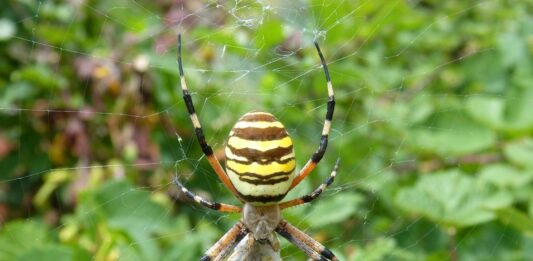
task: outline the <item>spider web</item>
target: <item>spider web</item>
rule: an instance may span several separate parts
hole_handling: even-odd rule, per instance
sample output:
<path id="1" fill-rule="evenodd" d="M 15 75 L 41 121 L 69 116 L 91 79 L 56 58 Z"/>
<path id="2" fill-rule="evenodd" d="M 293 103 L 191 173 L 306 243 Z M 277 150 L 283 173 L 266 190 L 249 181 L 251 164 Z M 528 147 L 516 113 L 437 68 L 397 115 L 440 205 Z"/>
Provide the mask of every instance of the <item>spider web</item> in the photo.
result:
<path id="1" fill-rule="evenodd" d="M 284 123 L 294 141 L 299 170 L 318 146 L 327 103 L 327 91 L 324 76 L 312 43 L 315 39 L 322 47 L 332 76 L 337 102 L 328 150 L 315 171 L 285 198 L 290 199 L 310 192 L 328 177 L 336 159 L 341 157 L 341 168 L 333 185 L 314 203 L 284 211 L 284 218 L 324 244 L 344 260 L 420 259 L 431 258 L 450 260 L 516 256 L 523 245 L 533 241 L 507 222 L 497 222 L 498 212 L 487 212 L 479 201 L 495 202 L 490 207 L 514 211 L 513 204 L 529 209 L 521 199 L 510 199 L 500 188 L 490 174 L 500 167 L 524 174 L 532 165 L 512 153 L 531 143 L 531 117 L 522 110 L 533 102 L 533 91 L 524 83 L 530 67 L 523 57 L 532 54 L 527 48 L 525 25 L 533 23 L 530 15 L 511 9 L 525 17 L 517 22 L 504 15 L 495 19 L 505 25 L 484 24 L 488 19 L 482 17 L 508 5 L 499 1 L 477 1 L 437 4 L 430 1 L 234 1 L 223 2 L 177 1 L 157 2 L 116 0 L 110 1 L 43 1 L 12 3 L 12 12 L 0 21 L 9 61 L 24 68 L 2 76 L 0 114 L 4 122 L 0 131 L 0 166 L 6 170 L 0 177 L 3 222 L 21 220 L 34 224 L 44 223 L 49 229 L 35 237 L 24 239 L 37 246 L 46 238 L 77 246 L 76 250 L 95 259 L 196 259 L 240 218 L 236 215 L 220 214 L 195 205 L 177 192 L 171 180 L 178 175 L 187 187 L 201 195 L 220 202 L 238 204 L 213 173 L 200 150 L 180 94 L 176 58 L 176 34 L 182 33 L 185 75 L 208 141 L 219 158 L 230 128 L 243 113 L 257 109 L 269 111 Z M 304 254 L 281 238 L 283 259 L 302 260 Z M 501 80 L 504 70 L 513 70 L 513 79 Z M 485 176 L 487 186 L 478 185 L 472 177 Z M 420 181 L 429 177 L 427 182 L 435 185 L 436 195 Z M 529 174 L 518 175 L 526 185 L 533 179 Z M 5 229 L 7 237 L 16 238 L 19 232 Z M 475 192 L 474 196 L 458 187 L 464 184 Z M 460 22 L 467 25 L 459 32 L 453 27 Z M 451 203 L 456 197 L 469 206 Z M 493 250 L 488 254 L 479 253 L 480 247 Z M 486 193 L 501 195 L 496 200 Z M 520 238 L 511 243 L 505 243 L 510 238 Z M 448 192 L 447 181 L 454 185 Z"/>

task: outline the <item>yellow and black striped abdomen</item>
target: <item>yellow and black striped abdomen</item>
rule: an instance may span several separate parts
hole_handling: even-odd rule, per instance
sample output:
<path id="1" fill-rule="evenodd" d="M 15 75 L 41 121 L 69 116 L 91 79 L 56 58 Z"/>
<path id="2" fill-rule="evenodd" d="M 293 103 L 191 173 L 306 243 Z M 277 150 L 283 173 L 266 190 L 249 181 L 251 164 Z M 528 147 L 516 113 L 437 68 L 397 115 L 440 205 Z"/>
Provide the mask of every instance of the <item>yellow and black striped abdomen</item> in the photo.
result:
<path id="1" fill-rule="evenodd" d="M 236 124 L 231 131 L 225 150 L 226 160 L 226 167 L 229 178 L 240 195 L 245 200 L 253 204 L 264 204 L 275 203 L 281 200 L 287 193 L 294 178 L 295 161 L 292 141 L 283 125 L 271 114 L 264 112 L 251 112 L 244 115 Z"/>

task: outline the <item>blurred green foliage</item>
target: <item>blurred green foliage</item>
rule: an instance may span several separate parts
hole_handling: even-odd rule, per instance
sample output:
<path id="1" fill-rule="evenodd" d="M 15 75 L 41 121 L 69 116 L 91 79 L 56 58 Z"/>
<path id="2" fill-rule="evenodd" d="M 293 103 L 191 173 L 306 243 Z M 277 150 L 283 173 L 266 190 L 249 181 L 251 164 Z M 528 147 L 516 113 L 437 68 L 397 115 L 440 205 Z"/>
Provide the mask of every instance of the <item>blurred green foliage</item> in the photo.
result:
<path id="1" fill-rule="evenodd" d="M 312 42 L 316 37 L 326 56 L 335 88 L 337 103 L 329 148 L 323 161 L 312 175 L 286 197 L 291 198 L 308 193 L 327 176 L 337 157 L 343 158 L 337 180 L 318 202 L 284 211 L 285 218 L 330 248 L 343 260 L 533 260 L 533 5 L 526 1 L 307 1 L 237 2 L 93 0 L 69 1 L 6 1 L 0 13 L 0 260 L 195 260 L 240 218 L 236 215 L 222 215 L 195 205 L 178 193 L 170 181 L 178 174 L 192 190 L 220 202 L 238 203 L 216 178 L 199 149 L 180 94 L 175 56 L 176 33 L 183 32 L 185 72 L 207 137 L 221 159 L 225 137 L 236 120 L 248 110 L 263 109 L 274 113 L 287 127 L 295 141 L 298 163 L 301 167 L 318 145 L 327 97 L 325 82 Z M 288 260 L 304 260 L 303 253 L 283 240 L 282 256 Z"/>

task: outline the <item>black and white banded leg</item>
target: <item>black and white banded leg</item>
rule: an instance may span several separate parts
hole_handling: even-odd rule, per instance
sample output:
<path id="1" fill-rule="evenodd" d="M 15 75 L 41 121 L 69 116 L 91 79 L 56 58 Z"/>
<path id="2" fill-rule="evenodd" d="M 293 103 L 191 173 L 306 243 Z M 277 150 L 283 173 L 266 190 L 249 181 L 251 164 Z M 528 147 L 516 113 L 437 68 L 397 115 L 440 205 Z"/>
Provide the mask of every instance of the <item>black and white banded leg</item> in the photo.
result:
<path id="1" fill-rule="evenodd" d="M 222 212 L 236 213 L 241 212 L 241 208 L 237 206 L 222 203 L 214 202 L 210 201 L 199 196 L 194 193 L 186 188 L 179 180 L 176 176 L 173 182 L 187 197 L 201 205 L 214 210 Z"/>
<path id="2" fill-rule="evenodd" d="M 292 189 L 302 181 L 316 166 L 320 161 L 324 155 L 328 144 L 328 137 L 330 132 L 333 116 L 335 105 L 335 100 L 333 88 L 327 64 L 323 55 L 317 42 L 315 41 L 314 43 L 320 58 L 321 62 L 325 75 L 327 83 L 328 95 L 327 110 L 323 127 L 320 143 L 318 148 L 312 156 L 293 181 L 290 188 Z"/>
<path id="3" fill-rule="evenodd" d="M 332 184 L 337 174 L 338 169 L 340 161 L 340 157 L 336 162 L 334 168 L 326 180 L 317 188 L 311 193 L 307 195 L 295 199 L 280 203 L 279 205 L 280 209 L 285 209 L 291 207 L 296 206 L 310 202 L 318 198 L 321 194 L 328 186 Z"/>
<path id="4" fill-rule="evenodd" d="M 286 221 L 282 220 L 277 227 L 275 231 L 283 237 L 295 245 L 300 249 L 305 252 L 307 256 L 313 260 L 338 260 L 336 256 L 328 249 L 318 242 L 306 234 L 290 224 Z"/>
<path id="5" fill-rule="evenodd" d="M 182 62 L 181 47 L 181 34 L 178 34 L 178 41 L 177 45 L 178 51 L 178 57 L 177 57 L 179 69 L 181 87 L 184 101 L 188 111 L 190 118 L 195 130 L 195 133 L 202 150 L 213 169 L 225 186 L 242 202 L 244 202 L 240 197 L 232 183 L 222 167 L 220 163 L 214 154 L 212 149 L 207 143 L 199 120 L 194 107 L 186 82 L 183 70 Z"/>
<path id="6" fill-rule="evenodd" d="M 219 241 L 208 250 L 200 260 L 201 261 L 217 261 L 222 260 L 230 254 L 238 243 L 249 233 L 245 226 L 241 219 L 241 221 L 234 225 L 223 237 L 219 239 Z"/>

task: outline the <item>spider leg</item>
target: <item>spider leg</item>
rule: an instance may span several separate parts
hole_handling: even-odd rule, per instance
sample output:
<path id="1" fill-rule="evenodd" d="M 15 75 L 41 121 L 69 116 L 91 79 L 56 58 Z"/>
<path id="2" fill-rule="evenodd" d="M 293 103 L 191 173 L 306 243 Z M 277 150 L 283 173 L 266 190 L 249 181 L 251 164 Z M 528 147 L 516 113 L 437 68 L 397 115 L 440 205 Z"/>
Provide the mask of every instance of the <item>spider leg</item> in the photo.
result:
<path id="1" fill-rule="evenodd" d="M 295 199 L 280 203 L 279 205 L 280 209 L 285 209 L 291 207 L 296 206 L 310 202 L 314 200 L 319 197 L 324 190 L 330 185 L 332 184 L 337 174 L 338 167 L 339 165 L 340 159 L 337 159 L 334 168 L 331 173 L 329 177 L 317 188 L 311 193 L 307 195 Z"/>
<path id="2" fill-rule="evenodd" d="M 178 41 L 177 45 L 178 51 L 178 56 L 177 58 L 178 62 L 181 86 L 184 101 L 190 116 L 190 118 L 193 124 L 197 138 L 202 150 L 213 169 L 226 187 L 242 202 L 244 202 L 237 192 L 237 191 L 229 179 L 229 178 L 222 167 L 220 163 L 214 154 L 212 149 L 207 143 L 199 120 L 195 111 L 191 96 L 190 96 L 185 79 L 182 63 L 181 48 L 181 34 L 178 34 Z"/>
<path id="3" fill-rule="evenodd" d="M 296 246 L 306 253 L 307 256 L 313 260 L 330 260 L 334 261 L 338 260 L 336 256 L 328 249 L 318 242 L 300 230 L 290 224 L 286 221 L 282 220 L 278 225 L 275 231 Z"/>
<path id="4" fill-rule="evenodd" d="M 208 208 L 222 212 L 227 212 L 234 213 L 241 212 L 241 208 L 237 206 L 222 203 L 214 202 L 210 201 L 199 196 L 189 190 L 182 184 L 181 183 L 177 177 L 176 177 L 173 182 L 187 197 L 193 200 L 199 204 Z"/>
<path id="5" fill-rule="evenodd" d="M 327 110 L 323 127 L 320 143 L 318 148 L 312 156 L 293 181 L 291 185 L 290 189 L 294 188 L 297 185 L 315 168 L 322 158 L 326 150 L 328 143 L 328 136 L 331 128 L 331 124 L 335 105 L 335 101 L 333 87 L 326 62 L 317 42 L 315 41 L 315 46 L 319 55 L 321 62 L 325 75 L 327 83 L 328 95 Z"/>
<path id="6" fill-rule="evenodd" d="M 215 261 L 222 260 L 231 253 L 235 247 L 249 232 L 245 227 L 242 220 L 236 224 L 221 238 L 208 250 L 205 253 L 203 257 L 201 257 L 200 261 L 211 261 L 211 260 Z"/>

